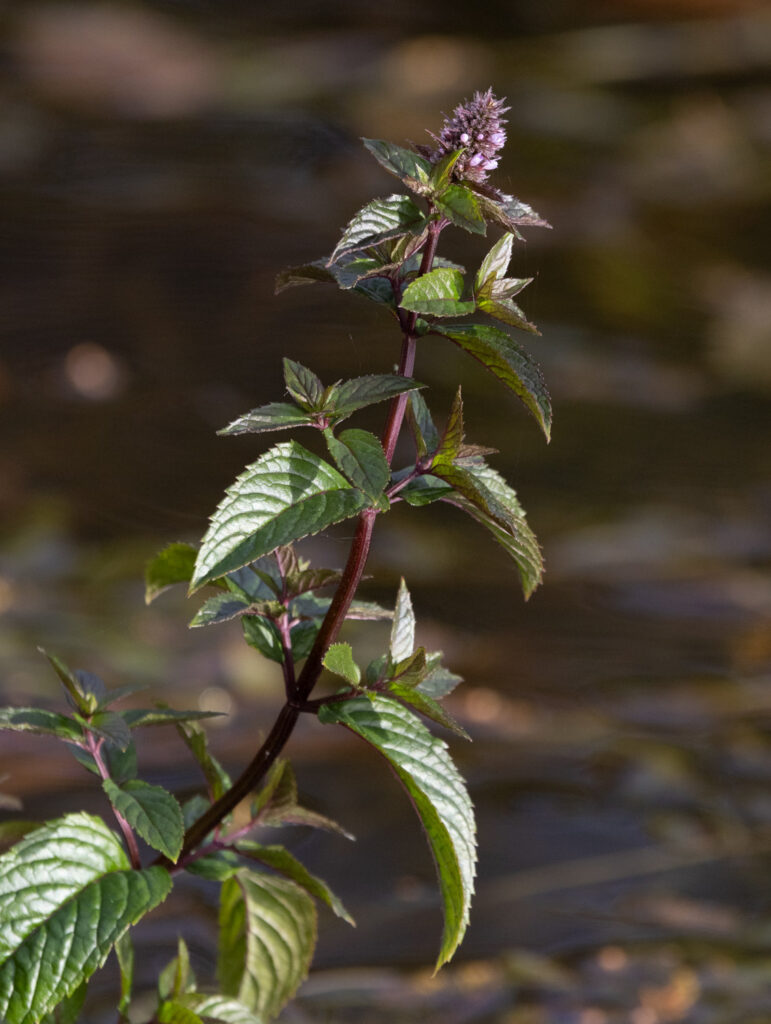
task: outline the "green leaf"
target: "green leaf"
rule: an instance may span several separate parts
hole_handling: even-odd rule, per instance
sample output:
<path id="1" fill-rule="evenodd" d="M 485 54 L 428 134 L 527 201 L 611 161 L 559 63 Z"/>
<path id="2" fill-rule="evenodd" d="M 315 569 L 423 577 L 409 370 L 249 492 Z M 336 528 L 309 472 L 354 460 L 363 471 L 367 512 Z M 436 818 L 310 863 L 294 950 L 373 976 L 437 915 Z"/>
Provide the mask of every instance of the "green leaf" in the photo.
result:
<path id="1" fill-rule="evenodd" d="M 8 707 L 0 709 L 0 729 L 7 729 L 17 731 L 28 731 L 40 734 L 54 735 L 66 741 L 78 743 L 83 741 L 84 735 L 82 728 L 76 721 L 62 714 L 38 708 L 17 708 Z"/>
<path id="2" fill-rule="evenodd" d="M 127 781 L 136 777 L 137 773 L 137 753 L 135 744 L 132 740 L 123 751 L 113 744 L 108 743 L 103 746 L 102 754 L 108 770 L 109 776 L 113 781 L 120 785 Z"/>
<path id="3" fill-rule="evenodd" d="M 316 283 L 336 283 L 335 275 L 326 267 L 326 261 L 322 259 L 305 264 L 286 268 L 277 275 L 275 283 L 275 295 L 288 288 L 298 286 Z"/>
<path id="4" fill-rule="evenodd" d="M 231 785 L 230 777 L 218 760 L 208 749 L 208 743 L 206 734 L 200 726 L 190 723 L 179 722 L 177 726 L 177 731 L 201 768 L 208 785 L 209 793 L 213 801 L 219 799 Z"/>
<path id="5" fill-rule="evenodd" d="M 236 998 L 254 1012 L 269 1017 L 275 1016 L 293 995 L 308 973 L 316 938 L 316 913 L 313 901 L 304 890 L 290 880 L 242 869 L 222 885 L 220 909 L 220 934 L 218 964 L 218 976 L 223 994 Z"/>
<path id="6" fill-rule="evenodd" d="M 191 585 L 191 591 L 250 562 L 282 545 L 320 531 L 341 520 L 355 515 L 367 505 L 367 498 L 349 485 L 345 478 L 325 462 L 295 442 L 291 441 L 272 448 L 244 471 L 229 489 L 211 519 L 210 527 L 203 539 Z"/>
<path id="7" fill-rule="evenodd" d="M 335 384 L 330 388 L 327 405 L 332 411 L 330 418 L 336 423 L 365 407 L 390 399 L 404 392 L 412 392 L 425 386 L 417 381 L 395 374 L 372 374 Z"/>
<path id="8" fill-rule="evenodd" d="M 462 779 L 448 754 L 446 744 L 432 735 L 414 715 L 394 700 L 379 696 L 366 696 L 323 706 L 318 713 L 321 722 L 342 724 L 361 736 L 387 758 L 410 795 L 425 830 L 436 863 L 443 903 L 445 924 L 437 968 L 450 959 L 461 940 L 467 925 L 475 871 L 475 826 L 471 802 Z"/>
<path id="9" fill-rule="evenodd" d="M 172 880 L 164 868 L 157 866 L 140 871 L 131 869 L 125 852 L 116 835 L 99 819 L 85 814 L 72 814 L 47 824 L 22 840 L 0 859 L 0 919 L 5 924 L 0 934 L 0 1019 L 6 1024 L 34 1024 L 70 995 L 103 963 L 112 947 L 127 929 L 168 896 Z"/>
<path id="10" fill-rule="evenodd" d="M 444 191 L 450 182 L 453 170 L 458 160 L 464 151 L 462 148 L 447 154 L 434 165 L 431 175 L 431 185 L 435 192 L 440 193 Z"/>
<path id="11" fill-rule="evenodd" d="M 366 148 L 384 168 L 404 182 L 410 188 L 420 194 L 427 193 L 432 166 L 429 161 L 412 151 L 383 140 L 363 138 L 362 140 Z"/>
<path id="12" fill-rule="evenodd" d="M 309 412 L 316 411 L 322 404 L 324 392 L 324 387 L 317 375 L 301 364 L 288 358 L 283 358 L 283 364 L 284 378 L 286 387 L 290 394 L 301 407 Z"/>
<path id="13" fill-rule="evenodd" d="M 183 583 L 188 584 L 192 576 L 198 549 L 187 543 L 176 542 L 167 546 L 148 563 L 145 569 L 145 601 L 148 605 L 159 595 L 173 585 Z"/>
<path id="14" fill-rule="evenodd" d="M 342 576 L 341 571 L 324 568 L 306 568 L 287 576 L 287 590 L 292 599 L 306 592 L 338 584 Z"/>
<path id="15" fill-rule="evenodd" d="M 346 227 L 343 234 L 328 261 L 328 265 L 335 263 L 341 256 L 350 252 L 378 245 L 383 242 L 409 233 L 420 234 L 426 222 L 425 216 L 408 195 L 392 195 L 384 199 L 377 199 L 369 203 L 355 214 Z"/>
<path id="16" fill-rule="evenodd" d="M 42 648 L 37 649 L 44 655 L 54 669 L 65 689 L 69 704 L 84 715 L 90 715 L 98 707 L 98 699 L 92 694 L 84 690 L 76 672 L 72 671 L 60 658 L 47 652 Z"/>
<path id="17" fill-rule="evenodd" d="M 381 497 L 390 477 L 390 469 L 381 444 L 378 438 L 370 432 L 355 428 L 341 432 L 336 438 L 330 429 L 325 431 L 325 437 L 330 452 L 338 467 L 351 483 L 370 499 L 371 503 L 377 503 Z"/>
<path id="18" fill-rule="evenodd" d="M 465 473 L 475 478 L 478 486 L 484 487 L 487 497 L 488 508 L 494 508 L 495 515 L 488 513 L 478 502 L 458 492 L 445 496 L 444 500 L 464 510 L 485 527 L 514 560 L 518 568 L 525 598 L 529 597 L 542 580 L 543 562 L 539 545 L 530 527 L 514 490 L 490 467 L 482 465 L 465 468 Z"/>
<path id="19" fill-rule="evenodd" d="M 284 656 L 280 633 L 277 626 L 270 620 L 258 616 L 246 615 L 241 620 L 244 637 L 248 645 L 256 649 L 265 657 L 280 664 L 284 662 Z"/>
<path id="20" fill-rule="evenodd" d="M 437 465 L 453 463 L 460 453 L 464 438 L 463 406 L 460 386 L 454 398 L 446 427 L 432 461 L 432 469 Z M 442 476 L 438 472 L 433 475 Z"/>
<path id="21" fill-rule="evenodd" d="M 428 696 L 437 699 L 447 696 L 463 681 L 462 677 L 450 671 L 440 664 L 441 654 L 434 654 L 429 659 L 429 672 L 418 685 L 417 689 Z"/>
<path id="22" fill-rule="evenodd" d="M 396 665 L 413 654 L 415 634 L 415 619 L 410 594 L 402 577 L 398 590 L 390 638 L 389 652 L 392 664 Z"/>
<path id="23" fill-rule="evenodd" d="M 156 1020 L 160 1024 L 204 1024 L 202 1017 L 197 1014 L 191 1009 L 185 1006 L 177 1000 L 168 1000 L 161 1003 L 158 1009 Z"/>
<path id="24" fill-rule="evenodd" d="M 415 312 L 439 317 L 461 315 L 473 312 L 476 303 L 459 301 L 465 281 L 459 271 L 448 268 L 437 268 L 417 278 L 405 289 L 400 304 L 402 308 Z"/>
<path id="25" fill-rule="evenodd" d="M 337 896 L 332 892 L 324 881 L 311 873 L 285 847 L 278 845 L 265 846 L 248 840 L 242 840 L 237 843 L 235 848 L 237 852 L 269 866 L 297 883 L 311 895 L 325 903 L 337 915 L 353 926 L 355 922 Z"/>
<path id="26" fill-rule="evenodd" d="M 179 997 L 175 1002 L 175 1006 L 193 1013 L 199 1019 L 211 1020 L 220 1024 L 264 1024 L 264 1018 L 257 1016 L 239 1001 L 218 994 L 190 993 Z M 188 1024 L 181 1018 L 169 1018 L 168 1022 L 161 1018 L 161 1024 Z"/>
<path id="27" fill-rule="evenodd" d="M 178 997 L 188 992 L 194 992 L 197 986 L 195 976 L 191 968 L 188 948 L 184 940 L 179 936 L 178 941 L 178 954 L 162 970 L 158 979 L 158 992 L 162 1000 Z"/>
<path id="28" fill-rule="evenodd" d="M 196 628 L 231 620 L 249 611 L 252 607 L 249 601 L 234 593 L 219 593 L 206 600 L 189 624 L 190 628 Z"/>
<path id="29" fill-rule="evenodd" d="M 539 424 L 548 440 L 550 436 L 551 420 L 551 403 L 540 368 L 523 348 L 505 333 L 494 327 L 475 324 L 442 325 L 434 328 L 436 332 L 448 338 L 479 361 L 523 402 Z"/>
<path id="30" fill-rule="evenodd" d="M 486 219 L 501 224 L 514 234 L 515 238 L 522 239 L 522 235 L 517 231 L 519 226 L 534 226 L 551 228 L 550 224 L 533 210 L 529 205 L 511 196 L 496 190 L 490 190 L 489 196 L 479 189 L 475 189 L 479 203 Z"/>
<path id="31" fill-rule="evenodd" d="M 472 233 L 486 235 L 486 223 L 481 211 L 478 198 L 470 189 L 462 185 L 452 184 L 434 199 L 434 203 L 439 212 L 454 224 Z"/>
<path id="32" fill-rule="evenodd" d="M 121 996 L 118 1005 L 118 1010 L 121 1020 L 125 1019 L 131 1002 L 133 988 L 135 959 L 133 943 L 131 937 L 130 931 L 127 930 L 115 943 L 115 951 L 120 973 Z"/>
<path id="33" fill-rule="evenodd" d="M 175 863 L 182 847 L 184 827 L 181 807 L 175 797 L 164 788 L 135 779 L 118 786 L 110 778 L 103 781 L 103 788 L 112 805 L 126 820 L 131 827 L 153 848 L 159 851 L 171 861 Z"/>
<path id="34" fill-rule="evenodd" d="M 252 806 L 252 818 L 258 818 L 261 825 L 279 827 L 286 825 L 303 825 L 335 832 L 350 840 L 355 839 L 352 835 L 335 822 L 323 815 L 300 806 L 294 773 L 289 762 L 284 759 L 279 759 L 272 768 L 263 787 L 257 795 Z"/>
<path id="35" fill-rule="evenodd" d="M 354 660 L 351 645 L 345 642 L 339 642 L 331 645 L 324 656 L 323 665 L 331 672 L 341 677 L 353 686 L 358 686 L 361 679 L 361 673 L 359 667 Z"/>
<path id="36" fill-rule="evenodd" d="M 92 716 L 86 724 L 89 730 L 117 747 L 120 751 L 125 751 L 131 742 L 131 733 L 125 718 L 131 712 L 122 712 L 102 711 Z"/>
<path id="37" fill-rule="evenodd" d="M 36 830 L 43 827 L 43 823 L 36 821 L 15 819 L 0 822 L 0 849 L 4 849 L 11 846 L 23 837 Z"/>
<path id="38" fill-rule="evenodd" d="M 424 647 L 419 647 L 407 657 L 392 667 L 390 674 L 390 681 L 398 682 L 402 687 L 416 687 L 427 672 L 426 653 Z"/>
<path id="39" fill-rule="evenodd" d="M 429 452 L 434 452 L 439 445 L 439 436 L 426 403 L 422 395 L 417 391 L 410 394 L 407 409 L 407 419 L 415 440 L 417 452 L 420 459 Z"/>
<path id="40" fill-rule="evenodd" d="M 490 283 L 477 298 L 477 305 L 480 310 L 504 322 L 536 335 L 540 335 L 538 328 L 528 320 L 518 305 L 512 301 L 511 296 L 522 290 L 533 279 L 504 279 Z"/>
<path id="41" fill-rule="evenodd" d="M 475 278 L 475 291 L 477 295 L 493 281 L 500 279 L 506 274 L 510 261 L 514 237 L 512 233 L 506 231 L 492 247 L 482 262 Z"/>
<path id="42" fill-rule="evenodd" d="M 53 1011 L 42 1018 L 41 1024 L 77 1024 L 81 1019 L 81 1013 L 87 994 L 87 984 L 84 982 L 60 1002 Z"/>
<path id="43" fill-rule="evenodd" d="M 313 419 L 308 413 L 294 405 L 288 403 L 274 402 L 259 407 L 240 417 L 218 432 L 219 435 L 233 435 L 249 433 L 260 433 L 269 431 L 287 429 L 299 426 L 313 426 Z"/>
<path id="44" fill-rule="evenodd" d="M 191 722 L 221 716 L 221 712 L 208 712 L 189 710 L 177 710 L 161 706 L 151 709 L 130 709 L 119 713 L 130 729 L 160 725 L 178 725 L 185 722 Z"/>
<path id="45" fill-rule="evenodd" d="M 443 726 L 462 738 L 470 741 L 471 737 L 452 715 L 434 699 L 420 690 L 397 682 L 393 682 L 388 685 L 390 693 L 431 720 Z"/>
<path id="46" fill-rule="evenodd" d="M 452 487 L 437 477 L 429 474 L 423 474 L 413 480 L 399 492 L 399 497 L 403 498 L 407 503 L 415 507 L 423 507 L 452 494 Z"/>

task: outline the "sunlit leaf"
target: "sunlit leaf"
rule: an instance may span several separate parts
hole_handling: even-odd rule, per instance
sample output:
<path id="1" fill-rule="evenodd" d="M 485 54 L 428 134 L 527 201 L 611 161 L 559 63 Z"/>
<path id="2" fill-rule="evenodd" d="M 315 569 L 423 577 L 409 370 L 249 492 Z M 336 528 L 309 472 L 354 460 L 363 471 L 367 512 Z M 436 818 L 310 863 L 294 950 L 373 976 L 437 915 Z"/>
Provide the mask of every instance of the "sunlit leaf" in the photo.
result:
<path id="1" fill-rule="evenodd" d="M 188 993 L 178 997 L 172 1004 L 166 1004 L 167 1008 L 161 1008 L 158 1015 L 160 1024 L 194 1024 L 193 1018 L 197 1021 L 214 1022 L 218 1024 L 265 1024 L 265 1019 L 257 1015 L 238 1001 L 218 994 Z M 183 1012 L 189 1013 L 192 1017 L 174 1016 Z"/>
<path id="2" fill-rule="evenodd" d="M 361 677 L 361 672 L 353 657 L 353 653 L 350 644 L 343 642 L 339 642 L 331 645 L 326 652 L 323 659 L 323 665 L 331 672 L 339 676 L 355 687 L 359 684 Z"/>
<path id="3" fill-rule="evenodd" d="M 350 486 L 346 479 L 328 464 L 295 442 L 291 441 L 272 448 L 244 471 L 231 486 L 212 517 L 210 526 L 202 542 L 191 587 L 194 591 L 210 580 L 225 575 L 282 545 L 320 531 L 333 524 L 358 513 L 368 503 L 365 495 Z"/>
<path id="4" fill-rule="evenodd" d="M 389 650 L 391 661 L 395 665 L 412 655 L 414 647 L 415 635 L 415 619 L 410 596 L 403 578 L 402 578 L 398 589 L 390 638 Z"/>
<path id="5" fill-rule="evenodd" d="M 504 276 L 510 263 L 512 248 L 514 237 L 512 233 L 506 232 L 501 237 L 491 248 L 480 266 L 475 279 L 475 291 L 477 295 L 486 285 Z"/>
<path id="6" fill-rule="evenodd" d="M 145 569 L 145 600 L 148 605 L 160 594 L 175 584 L 188 583 L 192 577 L 198 549 L 187 543 L 176 542 L 167 546 L 148 563 Z"/>
<path id="7" fill-rule="evenodd" d="M 305 411 L 290 403 L 273 402 L 259 407 L 240 417 L 218 432 L 221 435 L 234 435 L 248 433 L 260 433 L 269 431 L 287 429 L 299 426 L 313 425 L 312 417 Z"/>
<path id="8" fill-rule="evenodd" d="M 288 391 L 298 404 L 308 411 L 314 411 L 319 408 L 323 400 L 324 390 L 323 384 L 315 373 L 297 362 L 288 358 L 283 358 L 283 365 L 284 379 Z"/>
<path id="9" fill-rule="evenodd" d="M 82 742 L 84 735 L 81 726 L 74 720 L 60 713 L 37 708 L 7 708 L 0 708 L 0 729 L 6 729 L 18 731 L 28 731 L 40 734 L 53 735 L 71 742 Z"/>
<path id="10" fill-rule="evenodd" d="M 195 628 L 232 620 L 253 608 L 249 601 L 233 593 L 218 593 L 207 599 L 190 622 L 189 627 Z"/>
<path id="11" fill-rule="evenodd" d="M 395 374 L 373 374 L 359 377 L 333 385 L 329 392 L 328 405 L 333 411 L 330 418 L 338 422 L 355 412 L 372 404 L 387 400 L 407 391 L 412 392 L 425 386 L 417 381 Z"/>
<path id="12" fill-rule="evenodd" d="M 425 216 L 408 195 L 392 195 L 384 199 L 376 199 L 359 210 L 349 222 L 327 264 L 333 264 L 343 255 L 349 252 L 377 245 L 383 242 L 408 233 L 419 234 L 425 223 Z"/>
<path id="13" fill-rule="evenodd" d="M 167 870 L 158 865 L 141 871 L 131 869 L 126 854 L 116 835 L 99 819 L 85 814 L 72 814 L 51 823 L 29 835 L 0 858 L 0 917 L 4 926 L 0 934 L 0 1019 L 7 1024 L 34 1024 L 80 986 L 104 962 L 111 948 L 124 932 L 167 896 L 172 882 Z"/>
<path id="14" fill-rule="evenodd" d="M 362 139 L 366 148 L 384 168 L 401 180 L 414 191 L 421 193 L 427 192 L 432 166 L 429 161 L 413 151 L 404 148 L 384 140 L 370 139 Z"/>
<path id="15" fill-rule="evenodd" d="M 269 1017 L 275 1016 L 293 995 L 308 973 L 316 938 L 316 911 L 312 898 L 291 880 L 244 869 L 223 883 L 221 892 L 218 976 L 222 993 L 236 998 L 254 1012 Z"/>
<path id="16" fill-rule="evenodd" d="M 437 268 L 417 278 L 405 289 L 400 304 L 402 308 L 427 315 L 432 315 L 440 317 L 462 315 L 473 312 L 476 303 L 459 301 L 465 284 L 462 274 L 457 270 L 446 268 Z"/>
<path id="17" fill-rule="evenodd" d="M 340 723 L 357 733 L 385 756 L 408 791 L 425 830 L 436 863 L 443 903 L 445 926 L 437 968 L 451 958 L 466 929 L 474 880 L 476 857 L 473 809 L 463 781 L 448 754 L 446 744 L 432 735 L 413 713 L 394 700 L 380 696 L 366 696 L 326 705 L 319 710 L 319 719 L 326 723 Z"/>
<path id="18" fill-rule="evenodd" d="M 466 731 L 448 711 L 436 700 L 424 692 L 411 686 L 403 685 L 399 682 L 391 682 L 388 687 L 390 694 L 407 704 L 431 720 L 441 725 L 462 738 L 470 741 L 471 738 Z"/>
<path id="19" fill-rule="evenodd" d="M 462 185 L 452 184 L 434 199 L 435 206 L 446 218 L 456 225 L 472 233 L 486 235 L 486 223 L 481 211 L 478 198 L 470 189 Z"/>

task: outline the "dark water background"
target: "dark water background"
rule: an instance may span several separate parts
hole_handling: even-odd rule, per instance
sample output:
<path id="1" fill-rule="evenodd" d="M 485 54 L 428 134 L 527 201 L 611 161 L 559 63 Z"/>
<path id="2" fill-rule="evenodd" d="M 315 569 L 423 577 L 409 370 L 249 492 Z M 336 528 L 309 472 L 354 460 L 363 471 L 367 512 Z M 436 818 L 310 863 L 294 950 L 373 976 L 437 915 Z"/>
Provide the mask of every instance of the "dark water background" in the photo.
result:
<path id="1" fill-rule="evenodd" d="M 59 702 L 55 680 L 36 651 L 38 643 L 115 684 L 140 680 L 173 705 L 229 709 L 228 724 L 210 729 L 214 748 L 235 772 L 250 756 L 280 699 L 277 674 L 241 643 L 237 626 L 187 632 L 194 606 L 171 594 L 146 610 L 140 585 L 144 561 L 170 539 L 198 539 L 226 484 L 266 446 L 254 439 L 218 439 L 214 432 L 244 410 L 281 396 L 280 357 L 288 353 L 328 379 L 391 368 L 399 349 L 390 318 L 365 302 L 319 286 L 272 296 L 277 270 L 327 253 L 355 208 L 395 185 L 358 145 L 359 135 L 419 141 L 459 99 L 490 84 L 510 101 L 510 141 L 496 180 L 544 213 L 556 230 L 531 232 L 515 253 L 513 273 L 537 278 L 521 302 L 544 336 L 524 341 L 543 364 L 555 404 L 554 440 L 547 448 L 533 423 L 482 371 L 438 340 L 426 340 L 417 368 L 440 412 L 462 382 L 471 439 L 500 448 L 495 464 L 517 488 L 547 555 L 547 582 L 526 606 L 498 548 L 455 512 L 399 508 L 378 527 L 365 596 L 389 601 L 404 570 L 417 608 L 420 638 L 468 679 L 452 707 L 476 741 L 452 744 L 478 809 L 481 856 L 477 902 L 457 966 L 429 980 L 440 925 L 432 864 L 409 806 L 383 767 L 351 740 L 306 721 L 291 744 L 304 799 L 354 830 L 358 843 L 297 831 L 290 846 L 342 894 L 360 925 L 355 933 L 322 912 L 317 969 L 286 1021 L 493 1021 L 505 1024 L 762 1024 L 769 1021 L 771 702 L 771 272 L 768 268 L 771 26 L 765 5 L 715 0 L 475 4 L 449 15 L 437 4 L 200 3 L 19 3 L 1 8 L 0 168 L 2 340 L 0 344 L 0 689 L 4 703 Z M 1 785 L 33 817 L 103 806 L 90 780 L 61 750 L 24 735 L 2 735 Z M 171 955 L 178 931 L 187 933 L 201 980 L 212 980 L 215 893 L 204 886 L 186 888 L 138 932 L 144 979 Z M 143 741 L 144 777 L 186 791 L 199 784 L 174 737 L 155 732 Z M 342 564 L 350 531 L 343 527 L 304 546 L 329 564 Z M 486 243 L 470 237 L 451 237 L 442 252 L 475 267 Z M 362 658 L 383 648 L 382 629 L 360 626 L 349 634 Z M 93 1021 L 113 981 L 109 968 L 94 980 Z"/>

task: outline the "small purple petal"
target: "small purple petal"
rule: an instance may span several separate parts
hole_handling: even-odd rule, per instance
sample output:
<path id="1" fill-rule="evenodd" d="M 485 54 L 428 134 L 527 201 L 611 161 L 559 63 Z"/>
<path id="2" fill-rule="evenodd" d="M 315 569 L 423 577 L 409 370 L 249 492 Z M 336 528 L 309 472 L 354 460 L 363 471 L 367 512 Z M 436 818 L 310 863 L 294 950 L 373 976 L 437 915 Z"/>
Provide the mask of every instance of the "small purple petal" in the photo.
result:
<path id="1" fill-rule="evenodd" d="M 506 140 L 506 136 L 504 132 L 499 131 L 491 134 L 490 137 L 490 141 L 493 145 L 498 146 L 502 146 Z"/>
<path id="2" fill-rule="evenodd" d="M 481 165 L 485 159 L 481 153 L 477 153 L 472 156 L 468 162 L 469 167 L 475 167 Z"/>
<path id="3" fill-rule="evenodd" d="M 492 170 L 497 168 L 499 161 L 496 159 L 487 159 L 482 166 L 484 170 Z"/>
<path id="4" fill-rule="evenodd" d="M 460 135 L 460 140 L 463 144 L 467 144 L 470 140 L 468 133 L 464 132 Z"/>

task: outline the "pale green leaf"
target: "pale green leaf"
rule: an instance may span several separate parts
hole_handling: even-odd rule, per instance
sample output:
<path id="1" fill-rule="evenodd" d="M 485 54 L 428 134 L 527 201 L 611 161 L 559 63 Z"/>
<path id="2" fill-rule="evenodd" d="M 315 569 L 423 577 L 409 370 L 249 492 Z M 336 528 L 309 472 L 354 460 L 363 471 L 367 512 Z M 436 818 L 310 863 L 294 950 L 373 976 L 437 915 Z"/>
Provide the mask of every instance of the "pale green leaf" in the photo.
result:
<path id="1" fill-rule="evenodd" d="M 461 148 L 447 154 L 443 157 L 434 165 L 431 176 L 431 186 L 435 191 L 440 193 L 444 191 L 450 182 L 453 170 L 458 160 L 465 150 Z"/>
<path id="2" fill-rule="evenodd" d="M 159 851 L 174 863 L 181 850 L 184 832 L 182 810 L 176 798 L 164 788 L 135 779 L 118 786 L 110 778 L 103 781 L 103 789 L 114 808 L 125 818 L 128 823 L 150 846 Z"/>
<path id="3" fill-rule="evenodd" d="M 37 708 L 7 708 L 0 708 L 0 729 L 6 729 L 18 731 L 28 731 L 36 733 L 53 735 L 70 742 L 82 742 L 84 737 L 83 730 L 77 722 L 65 715 L 55 712 Z"/>
<path id="4" fill-rule="evenodd" d="M 389 650 L 391 661 L 395 665 L 412 655 L 414 647 L 415 635 L 415 618 L 410 595 L 403 578 L 402 578 L 398 589 L 390 638 Z"/>
<path id="5" fill-rule="evenodd" d="M 470 902 L 473 891 L 476 857 L 473 809 L 464 783 L 449 755 L 445 743 L 432 735 L 413 714 L 396 701 L 382 696 L 366 696 L 325 706 L 318 711 L 321 722 L 343 724 L 361 736 L 385 756 L 408 791 L 425 830 L 436 863 L 444 910 L 444 932 L 436 968 L 450 959 L 461 940 L 467 926 Z"/>
<path id="6" fill-rule="evenodd" d="M 283 365 L 284 378 L 287 389 L 296 402 L 308 411 L 314 411 L 319 408 L 323 399 L 324 389 L 322 382 L 315 373 L 297 362 L 288 358 L 283 358 Z"/>
<path id="7" fill-rule="evenodd" d="M 177 1007 L 193 1013 L 200 1019 L 218 1024 L 264 1024 L 264 1018 L 256 1015 L 248 1008 L 238 1001 L 218 994 L 194 993 L 189 993 L 179 997 L 176 1001 Z M 177 1024 L 176 1021 L 169 1020 L 168 1024 Z M 186 1024 L 180 1018 L 179 1024 Z"/>
<path id="8" fill-rule="evenodd" d="M 160 706 L 152 709 L 130 709 L 119 713 L 130 729 L 150 726 L 163 725 L 177 725 L 184 722 L 191 722 L 219 716 L 220 712 L 208 712 L 189 710 L 176 710 Z"/>
<path id="9" fill-rule="evenodd" d="M 342 902 L 331 890 L 325 881 L 309 872 L 302 863 L 284 847 L 279 845 L 263 845 L 247 840 L 241 840 L 236 845 L 237 852 L 270 867 L 294 881 L 311 895 L 325 903 L 335 914 L 355 927 L 355 922 L 347 911 Z"/>
<path id="10" fill-rule="evenodd" d="M 345 642 L 339 642 L 331 645 L 323 657 L 323 665 L 331 672 L 339 676 L 355 687 L 360 683 L 361 675 L 359 667 L 354 660 L 351 645 Z"/>
<path id="11" fill-rule="evenodd" d="M 191 722 L 178 722 L 177 731 L 201 768 L 207 783 L 212 800 L 218 800 L 231 785 L 230 777 L 218 760 L 208 749 L 208 743 L 206 734 L 200 726 Z"/>
<path id="12" fill-rule="evenodd" d="M 551 421 L 551 403 L 540 368 L 524 349 L 504 332 L 492 326 L 473 324 L 443 324 L 434 328 L 436 332 L 448 338 L 479 361 L 523 402 L 539 424 L 548 440 L 550 435 Z"/>
<path id="13" fill-rule="evenodd" d="M 272 448 L 244 471 L 230 488 L 212 517 L 209 529 L 203 539 L 191 585 L 193 591 L 210 581 L 226 574 L 285 544 L 320 531 L 341 520 L 353 516 L 366 507 L 367 498 L 349 485 L 344 476 L 293 440 Z"/>
<path id="14" fill-rule="evenodd" d="M 128 929 L 116 942 L 114 948 L 119 967 L 121 995 L 118 1005 L 119 1016 L 123 1019 L 126 1015 L 131 1002 L 133 989 L 135 960 L 134 949 L 130 931 Z"/>
<path id="15" fill-rule="evenodd" d="M 218 976 L 223 994 L 234 997 L 255 1013 L 269 1017 L 275 1016 L 294 994 L 308 972 L 316 939 L 316 910 L 312 899 L 302 888 L 287 879 L 242 869 L 222 884 L 220 910 L 220 934 L 218 964 Z"/>
<path id="16" fill-rule="evenodd" d="M 0 859 L 0 918 L 4 926 L 0 934 L 0 1019 L 6 1024 L 35 1024 L 65 998 L 71 995 L 104 961 L 112 947 L 125 931 L 165 898 L 171 887 L 171 878 L 164 868 L 157 866 L 140 871 L 131 869 L 125 852 L 116 835 L 99 819 L 85 814 L 72 814 L 53 822 L 27 836 Z"/>
<path id="17" fill-rule="evenodd" d="M 418 313 L 440 317 L 462 315 L 473 312 L 476 303 L 460 301 L 464 283 L 463 275 L 455 269 L 439 267 L 415 279 L 405 290 L 400 302 L 402 308 Z"/>
<path id="18" fill-rule="evenodd" d="M 434 452 L 439 445 L 439 436 L 425 400 L 421 394 L 417 391 L 410 394 L 407 409 L 407 419 L 415 441 L 418 454 L 421 458 L 428 453 Z"/>
<path id="19" fill-rule="evenodd" d="M 178 953 L 161 971 L 158 978 L 158 988 L 159 996 L 164 1000 L 178 997 L 188 992 L 194 992 L 197 986 L 195 976 L 190 963 L 189 950 L 181 935 L 178 939 Z"/>
<path id="20" fill-rule="evenodd" d="M 459 387 L 454 399 L 445 429 L 432 461 L 432 470 L 436 465 L 447 464 L 452 464 L 459 455 L 464 439 L 463 403 L 461 389 Z M 433 475 L 441 475 L 437 473 Z"/>
<path id="21" fill-rule="evenodd" d="M 506 231 L 492 247 L 481 264 L 475 279 L 475 291 L 477 295 L 493 281 L 504 276 L 508 268 L 510 262 L 514 237 L 512 233 Z"/>

